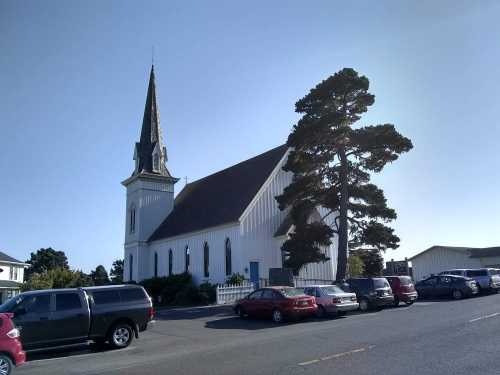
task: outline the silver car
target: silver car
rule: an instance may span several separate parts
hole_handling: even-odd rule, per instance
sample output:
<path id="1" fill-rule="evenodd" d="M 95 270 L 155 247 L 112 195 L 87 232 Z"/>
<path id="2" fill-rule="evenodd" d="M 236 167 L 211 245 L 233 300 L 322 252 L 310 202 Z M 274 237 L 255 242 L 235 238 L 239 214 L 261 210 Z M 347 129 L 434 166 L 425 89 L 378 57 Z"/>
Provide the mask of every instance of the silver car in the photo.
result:
<path id="1" fill-rule="evenodd" d="M 341 288 L 335 285 L 312 285 L 304 288 L 304 293 L 315 297 L 318 308 L 316 313 L 318 317 L 323 317 L 332 314 L 339 316 L 344 314 L 348 311 L 358 310 L 359 305 L 356 298 L 356 294 L 343 291 Z"/>

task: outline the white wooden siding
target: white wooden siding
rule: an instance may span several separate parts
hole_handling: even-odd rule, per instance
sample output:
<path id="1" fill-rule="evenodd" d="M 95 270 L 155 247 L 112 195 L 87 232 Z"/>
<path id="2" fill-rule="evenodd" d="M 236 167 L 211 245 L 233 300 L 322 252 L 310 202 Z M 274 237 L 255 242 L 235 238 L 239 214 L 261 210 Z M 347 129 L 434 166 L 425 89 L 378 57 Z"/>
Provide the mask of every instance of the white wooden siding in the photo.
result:
<path id="1" fill-rule="evenodd" d="M 413 270 L 413 276 L 416 282 L 432 274 L 437 274 L 445 270 L 456 268 L 476 268 L 481 267 L 481 263 L 479 259 L 470 258 L 468 252 L 462 251 L 439 248 L 435 248 L 421 254 L 411 259 Z"/>
<path id="2" fill-rule="evenodd" d="M 171 248 L 173 252 L 173 273 L 177 274 L 185 271 L 185 249 L 187 245 L 190 250 L 190 267 L 189 271 L 193 276 L 195 282 L 200 283 L 206 281 L 213 283 L 224 283 L 226 278 L 225 269 L 225 242 L 228 237 L 231 241 L 232 263 L 232 273 L 244 273 L 241 263 L 240 257 L 239 224 L 232 224 L 234 225 L 213 228 L 183 236 L 179 236 L 172 239 L 156 241 L 150 244 L 147 256 L 149 264 L 149 268 L 142 278 L 154 277 L 154 253 L 158 252 L 158 276 L 168 276 L 168 253 Z M 205 242 L 209 244 L 209 277 L 205 279 L 204 272 L 204 255 L 203 251 Z"/>

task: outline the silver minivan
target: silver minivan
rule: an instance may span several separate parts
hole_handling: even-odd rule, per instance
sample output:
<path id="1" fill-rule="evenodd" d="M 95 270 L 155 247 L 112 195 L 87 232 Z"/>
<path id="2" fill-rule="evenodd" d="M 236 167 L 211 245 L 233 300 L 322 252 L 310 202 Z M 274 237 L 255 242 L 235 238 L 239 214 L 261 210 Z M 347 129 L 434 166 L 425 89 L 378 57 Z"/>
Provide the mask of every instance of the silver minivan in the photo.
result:
<path id="1" fill-rule="evenodd" d="M 455 275 L 467 277 L 474 279 L 477 283 L 480 291 L 490 291 L 497 292 L 500 288 L 500 270 L 493 268 L 482 268 L 478 269 L 454 269 L 443 271 L 438 275 Z"/>

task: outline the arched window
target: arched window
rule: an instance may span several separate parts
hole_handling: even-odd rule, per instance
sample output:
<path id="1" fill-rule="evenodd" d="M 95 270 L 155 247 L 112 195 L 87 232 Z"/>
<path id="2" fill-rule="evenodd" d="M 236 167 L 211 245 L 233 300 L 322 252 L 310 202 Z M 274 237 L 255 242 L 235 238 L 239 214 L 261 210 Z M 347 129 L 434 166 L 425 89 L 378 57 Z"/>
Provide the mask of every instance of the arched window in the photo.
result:
<path id="1" fill-rule="evenodd" d="M 172 275 L 173 267 L 173 254 L 172 249 L 169 249 L 168 260 L 168 272 L 169 276 Z"/>
<path id="2" fill-rule="evenodd" d="M 209 277 L 209 246 L 207 242 L 205 242 L 204 247 L 204 277 Z"/>
<path id="3" fill-rule="evenodd" d="M 133 256 L 131 253 L 129 256 L 129 281 L 133 280 Z"/>
<path id="4" fill-rule="evenodd" d="M 186 273 L 189 272 L 190 262 L 190 250 L 188 246 L 186 244 L 185 251 L 185 271 Z"/>
<path id="5" fill-rule="evenodd" d="M 136 216 L 136 211 L 135 206 L 131 206 L 130 210 L 129 211 L 129 231 L 130 233 L 134 233 L 135 232 Z"/>
<path id="6" fill-rule="evenodd" d="M 232 268 L 231 249 L 231 243 L 229 238 L 227 238 L 225 242 L 225 268 L 226 276 L 230 276 L 232 273 Z"/>
<path id="7" fill-rule="evenodd" d="M 155 252 L 154 257 L 154 277 L 158 277 L 158 254 L 159 253 Z"/>

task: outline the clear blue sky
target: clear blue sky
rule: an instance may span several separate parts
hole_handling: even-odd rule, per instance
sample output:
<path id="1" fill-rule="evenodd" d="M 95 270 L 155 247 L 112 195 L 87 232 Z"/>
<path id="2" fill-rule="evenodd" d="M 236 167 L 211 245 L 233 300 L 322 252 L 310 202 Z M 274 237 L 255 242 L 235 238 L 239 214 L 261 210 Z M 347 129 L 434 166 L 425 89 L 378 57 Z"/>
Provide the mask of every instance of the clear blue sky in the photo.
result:
<path id="1" fill-rule="evenodd" d="M 119 183 L 133 172 L 133 144 L 139 137 L 151 59 L 151 49 L 154 44 L 161 122 L 169 155 L 169 167 L 173 174 L 191 181 L 250 157 L 284 142 L 296 118 L 294 102 L 320 81 L 343 67 L 352 67 L 368 77 L 377 102 L 362 121 L 366 124 L 391 122 L 414 142 L 415 148 L 375 178 L 400 216 L 394 225 L 402 240 L 400 250 L 386 253 L 386 259 L 407 257 L 434 244 L 477 246 L 500 245 L 499 156 L 497 146 L 499 138 L 500 3 L 492 1 L 369 1 L 363 2 L 305 1 L 204 1 L 0 1 L 0 168 L 3 172 L 0 184 L 0 249 L 22 260 L 42 246 L 66 251 L 72 267 L 87 271 L 99 264 L 109 267 L 113 260 L 121 257 L 124 234 L 125 189 Z M 177 183 L 177 193 L 185 182 Z"/>

